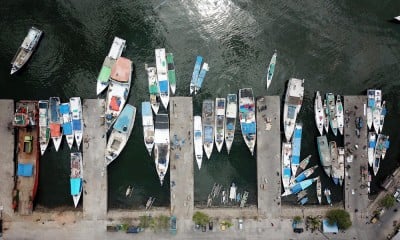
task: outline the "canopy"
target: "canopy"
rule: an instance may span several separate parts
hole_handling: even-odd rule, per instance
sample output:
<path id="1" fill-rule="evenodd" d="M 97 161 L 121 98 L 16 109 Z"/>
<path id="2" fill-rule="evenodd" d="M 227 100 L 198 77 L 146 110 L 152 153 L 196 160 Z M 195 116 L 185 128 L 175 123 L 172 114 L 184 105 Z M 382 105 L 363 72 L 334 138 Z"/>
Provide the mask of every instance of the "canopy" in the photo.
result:
<path id="1" fill-rule="evenodd" d="M 338 227 L 336 223 L 336 222 L 332 225 L 330 225 L 327 219 L 324 219 L 323 222 L 323 233 L 336 233 L 334 234 L 338 233 Z"/>

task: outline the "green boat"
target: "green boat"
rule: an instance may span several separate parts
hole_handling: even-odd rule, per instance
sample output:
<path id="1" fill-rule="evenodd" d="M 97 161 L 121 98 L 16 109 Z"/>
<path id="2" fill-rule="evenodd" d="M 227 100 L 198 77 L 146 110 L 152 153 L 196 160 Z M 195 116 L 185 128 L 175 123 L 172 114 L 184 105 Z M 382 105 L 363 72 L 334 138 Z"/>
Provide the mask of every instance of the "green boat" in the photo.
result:
<path id="1" fill-rule="evenodd" d="M 167 53 L 167 57 L 168 71 L 168 78 L 170 86 L 171 91 L 173 95 L 175 94 L 176 86 L 176 75 L 175 71 L 174 58 L 172 53 Z"/>

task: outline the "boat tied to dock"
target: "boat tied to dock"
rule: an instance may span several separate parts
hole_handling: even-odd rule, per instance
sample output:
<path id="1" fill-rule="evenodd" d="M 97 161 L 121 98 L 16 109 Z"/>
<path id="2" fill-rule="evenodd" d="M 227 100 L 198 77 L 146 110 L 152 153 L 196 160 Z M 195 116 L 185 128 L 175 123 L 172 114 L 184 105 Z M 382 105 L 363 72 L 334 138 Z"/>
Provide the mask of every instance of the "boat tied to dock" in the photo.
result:
<path id="1" fill-rule="evenodd" d="M 81 98 L 79 97 L 71 97 L 69 101 L 70 102 L 70 106 L 72 118 L 72 127 L 75 140 L 78 149 L 80 149 L 80 147 L 83 137 L 83 114 L 82 109 Z"/>
<path id="2" fill-rule="evenodd" d="M 204 100 L 203 103 L 202 107 L 202 111 L 203 137 L 203 142 L 204 150 L 208 159 L 210 159 L 212 152 L 214 144 L 215 119 L 214 116 L 214 101 L 212 100 Z"/>
<path id="3" fill-rule="evenodd" d="M 175 68 L 174 57 L 173 53 L 167 53 L 166 58 L 168 66 L 168 77 L 170 88 L 172 95 L 175 95 L 176 87 L 176 75 Z"/>
<path id="4" fill-rule="evenodd" d="M 49 102 L 49 117 L 50 133 L 56 152 L 59 150 L 62 140 L 62 139 L 61 120 L 62 120 L 60 112 L 60 98 L 58 97 L 50 97 Z"/>
<path id="5" fill-rule="evenodd" d="M 83 181 L 83 171 L 82 154 L 79 152 L 72 152 L 71 154 L 71 158 L 70 162 L 71 168 L 70 183 L 71 195 L 72 195 L 75 208 L 76 208 L 78 204 L 82 194 L 82 190 L 83 186 L 82 187 Z"/>
<path id="6" fill-rule="evenodd" d="M 201 116 L 194 116 L 194 135 L 193 133 L 194 149 L 195 157 L 199 171 L 201 169 L 203 154 L 203 131 L 202 127 Z"/>
<path id="7" fill-rule="evenodd" d="M 155 136 L 154 157 L 156 170 L 160 180 L 160 184 L 163 185 L 164 179 L 169 167 L 170 147 L 170 142 L 169 119 L 168 114 L 160 114 L 160 113 L 156 115 L 155 126 Z"/>
<path id="8" fill-rule="evenodd" d="M 152 155 L 152 150 L 153 152 L 155 134 L 154 125 L 153 115 L 151 106 L 150 102 L 142 102 L 142 120 L 143 132 L 144 142 L 147 150 L 150 156 Z"/>
<path id="9" fill-rule="evenodd" d="M 226 99 L 224 98 L 216 98 L 215 105 L 215 141 L 216 147 L 218 152 L 221 152 L 223 144 L 224 144 L 225 134 L 224 129 L 225 131 L 225 119 L 226 103 Z"/>
<path id="10" fill-rule="evenodd" d="M 170 89 L 168 75 L 168 68 L 167 64 L 165 48 L 161 48 L 159 49 L 155 49 L 155 56 L 156 62 L 157 76 L 159 89 L 160 97 L 161 102 L 165 109 L 168 109 L 169 100 L 170 96 Z"/>
<path id="11" fill-rule="evenodd" d="M 244 140 L 252 155 L 254 154 L 254 152 L 256 141 L 256 117 L 254 96 L 252 88 L 244 88 L 239 90 L 239 117 L 241 129 Z"/>
<path id="12" fill-rule="evenodd" d="M 225 143 L 227 150 L 228 154 L 229 154 L 233 143 L 236 125 L 237 111 L 237 95 L 235 94 L 228 94 L 227 97 L 226 116 L 225 114 L 226 119 L 225 126 Z"/>
<path id="13" fill-rule="evenodd" d="M 38 104 L 39 108 L 39 135 L 40 141 L 39 139 L 40 145 L 41 154 L 42 156 L 45 152 L 48 146 L 50 138 L 50 134 L 49 119 L 48 120 L 49 112 L 49 101 L 47 100 L 39 100 Z"/>
<path id="14" fill-rule="evenodd" d="M 300 111 L 303 102 L 304 90 L 304 79 L 290 78 L 288 84 L 285 97 L 283 115 L 283 123 L 286 141 L 290 141 L 292 137 L 295 128 L 296 120 L 297 116 Z"/>

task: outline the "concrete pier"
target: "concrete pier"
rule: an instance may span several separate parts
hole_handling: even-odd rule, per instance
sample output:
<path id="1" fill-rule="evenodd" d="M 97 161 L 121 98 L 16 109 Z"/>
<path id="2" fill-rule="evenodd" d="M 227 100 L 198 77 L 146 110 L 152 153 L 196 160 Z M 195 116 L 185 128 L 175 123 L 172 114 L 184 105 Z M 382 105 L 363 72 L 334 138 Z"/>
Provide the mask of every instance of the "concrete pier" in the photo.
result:
<path id="1" fill-rule="evenodd" d="M 107 212 L 107 198 L 108 194 L 107 175 L 107 170 L 105 166 L 105 161 L 104 157 L 106 144 L 106 129 L 104 123 L 104 99 L 85 99 L 83 103 L 84 136 L 82 144 L 83 152 L 83 175 L 84 179 L 83 188 L 83 215 L 86 220 L 90 220 L 105 219 Z"/>
<path id="2" fill-rule="evenodd" d="M 3 218 L 10 218 L 14 215 L 12 207 L 12 190 L 14 186 L 13 175 L 14 177 L 14 143 L 15 145 L 14 136 L 14 130 L 12 126 L 12 122 L 14 114 L 14 100 L 0 100 L 0 112 L 3 114 L 0 114 L 0 144 L 1 148 L 0 155 L 0 197 L 0 209 L 3 208 Z"/>
<path id="3" fill-rule="evenodd" d="M 193 214 L 194 202 L 194 175 L 193 168 L 194 164 L 193 141 L 193 106 L 191 97 L 172 97 L 170 100 L 170 140 L 171 144 L 170 161 L 170 165 L 169 169 L 170 173 L 171 192 L 171 214 L 177 217 L 178 221 L 177 223 L 179 228 L 179 219 L 191 219 Z M 179 146 L 174 145 L 174 138 L 178 138 Z"/>
<path id="4" fill-rule="evenodd" d="M 258 98 L 256 106 L 257 108 L 257 174 L 258 198 L 258 213 L 260 217 L 269 218 L 279 218 L 281 214 L 281 145 L 280 122 L 280 100 L 279 96 L 266 96 Z"/>
<path id="5" fill-rule="evenodd" d="M 353 220 L 359 220 L 364 219 L 368 214 L 368 210 L 367 206 L 369 205 L 367 183 L 368 160 L 367 143 L 368 143 L 367 134 L 368 130 L 366 118 L 366 113 L 364 110 L 364 106 L 367 102 L 367 96 L 344 96 L 345 125 L 344 132 L 345 158 L 346 156 L 345 166 L 351 166 L 346 171 L 344 184 L 345 189 L 344 193 L 345 203 L 345 208 L 353 218 Z M 360 130 L 360 136 L 358 137 L 356 133 L 356 117 L 362 117 L 363 121 L 363 126 Z M 347 156 L 353 156 L 352 162 L 348 162 Z M 364 169 L 364 173 L 362 173 L 362 169 Z"/>

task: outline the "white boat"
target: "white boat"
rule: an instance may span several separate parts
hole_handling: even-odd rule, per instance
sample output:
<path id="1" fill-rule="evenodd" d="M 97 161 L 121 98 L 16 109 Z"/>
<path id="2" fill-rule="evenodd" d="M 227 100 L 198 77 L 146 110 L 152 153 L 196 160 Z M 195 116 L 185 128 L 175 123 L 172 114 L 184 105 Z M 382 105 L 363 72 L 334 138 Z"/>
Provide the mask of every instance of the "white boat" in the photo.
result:
<path id="1" fill-rule="evenodd" d="M 72 126 L 72 118 L 69 101 L 68 103 L 62 103 L 60 106 L 60 113 L 62 117 L 62 128 L 63 134 L 66 138 L 66 140 L 70 149 L 71 149 L 74 141 L 74 134 Z"/>
<path id="2" fill-rule="evenodd" d="M 327 176 L 329 177 L 331 176 L 332 164 L 328 142 L 326 134 L 322 136 L 318 136 L 317 139 L 317 143 L 320 160 L 324 170 Z"/>
<path id="3" fill-rule="evenodd" d="M 317 198 L 320 205 L 322 202 L 322 188 L 320 179 L 318 177 L 316 185 Z"/>
<path id="4" fill-rule="evenodd" d="M 381 155 L 375 155 L 375 157 L 373 163 L 373 171 L 375 176 L 376 176 L 378 171 L 380 167 Z"/>
<path id="5" fill-rule="evenodd" d="M 125 193 L 126 197 L 130 197 L 132 195 L 133 191 L 133 187 L 129 185 L 127 188 Z"/>
<path id="6" fill-rule="evenodd" d="M 194 64 L 194 69 L 192 75 L 192 77 L 190 85 L 190 94 L 194 93 L 195 88 L 197 81 L 201 68 L 202 62 L 203 62 L 203 58 L 201 56 L 197 56 L 196 59 L 195 66 Z"/>
<path id="7" fill-rule="evenodd" d="M 384 123 L 384 120 L 387 113 L 386 105 L 386 101 L 383 101 L 382 104 L 380 117 L 379 132 L 382 132 L 383 127 Z"/>
<path id="8" fill-rule="evenodd" d="M 286 192 L 290 191 L 290 186 L 292 174 L 291 167 L 292 148 L 292 144 L 289 142 L 286 142 L 282 143 L 282 161 L 281 159 L 282 167 L 282 181 L 284 189 L 284 192 Z"/>
<path id="9" fill-rule="evenodd" d="M 381 90 L 375 90 L 375 110 L 374 108 L 372 112 L 373 116 L 373 126 L 377 134 L 379 133 L 380 125 L 380 120 L 382 105 L 382 95 Z"/>
<path id="10" fill-rule="evenodd" d="M 371 129 L 373 122 L 373 111 L 375 108 L 375 90 L 373 89 L 368 89 L 367 92 L 367 107 L 366 111 L 367 119 L 367 123 L 368 129 Z"/>
<path id="11" fill-rule="evenodd" d="M 166 53 L 164 48 L 160 48 L 162 49 L 155 49 L 156 66 L 157 70 L 157 76 L 159 87 L 160 96 L 161 102 L 165 109 L 168 109 L 170 90 L 169 82 L 168 77 L 168 69 L 166 59 Z"/>
<path id="12" fill-rule="evenodd" d="M 375 148 L 375 156 L 378 155 L 380 155 L 382 160 L 384 159 L 387 151 L 390 145 L 389 136 L 382 134 L 378 134 L 377 141 Z"/>
<path id="13" fill-rule="evenodd" d="M 267 91 L 270 85 L 271 84 L 275 69 L 277 54 L 277 52 L 276 49 L 271 59 L 270 63 L 268 67 L 267 74 Z"/>
<path id="14" fill-rule="evenodd" d="M 322 99 L 320 94 L 318 90 L 316 93 L 316 96 L 314 106 L 315 120 L 317 128 L 321 136 L 323 135 L 324 126 L 325 118 L 324 110 L 322 102 Z"/>
<path id="15" fill-rule="evenodd" d="M 229 193 L 229 198 L 231 201 L 235 201 L 236 199 L 236 192 L 237 188 L 234 182 L 233 184 L 232 182 Z"/>
<path id="16" fill-rule="evenodd" d="M 215 125 L 214 120 L 215 122 L 214 113 L 214 101 L 212 100 L 204 100 L 203 103 L 202 107 L 202 111 L 203 137 L 203 142 L 204 150 L 208 159 L 210 159 L 214 144 L 214 137 Z"/>
<path id="17" fill-rule="evenodd" d="M 209 71 L 209 68 L 208 63 L 206 63 L 204 62 L 201 69 L 195 85 L 194 90 L 194 94 L 197 94 L 200 90 L 202 86 L 203 82 L 207 72 Z"/>
<path id="18" fill-rule="evenodd" d="M 327 200 L 327 203 L 332 206 L 331 196 L 331 192 L 330 189 L 326 188 L 325 187 L 324 193 Z"/>
<path id="19" fill-rule="evenodd" d="M 370 167 L 372 167 L 374 159 L 375 159 L 375 155 L 376 137 L 376 133 L 371 131 L 369 132 L 368 133 L 368 162 Z"/>
<path id="20" fill-rule="evenodd" d="M 341 100 L 341 96 L 339 95 L 337 95 L 336 102 L 336 113 L 338 125 L 338 129 L 340 134 L 343 135 L 344 125 L 344 118 L 343 105 Z"/>
<path id="21" fill-rule="evenodd" d="M 338 173 L 339 169 L 338 160 L 338 152 L 337 145 L 335 141 L 330 141 L 329 144 L 330 153 L 332 169 L 332 173 L 331 175 L 333 180 L 336 185 L 339 183 L 339 175 Z"/>
<path id="22" fill-rule="evenodd" d="M 194 116 L 194 135 L 193 133 L 194 141 L 194 149 L 196 161 L 198 166 L 199 170 L 201 169 L 203 154 L 203 136 L 202 127 L 201 116 Z"/>
<path id="23" fill-rule="evenodd" d="M 124 108 L 121 113 L 118 117 L 114 125 L 109 137 L 106 148 L 105 155 L 105 165 L 108 165 L 116 159 L 120 154 L 124 148 L 131 134 L 134 125 L 136 113 L 136 108 L 128 103 Z"/>
<path id="24" fill-rule="evenodd" d="M 111 80 L 108 88 L 106 100 L 105 111 L 105 121 L 107 129 L 110 129 L 113 124 L 120 114 L 126 103 L 127 99 L 129 95 L 131 84 L 132 66 L 132 62 L 128 59 L 123 57 L 119 57 L 113 66 L 112 69 L 110 78 Z"/>
<path id="25" fill-rule="evenodd" d="M 69 101 L 70 103 L 71 112 L 72 116 L 72 125 L 75 139 L 77 146 L 78 150 L 80 147 L 83 137 L 83 117 L 81 99 L 80 97 L 71 97 Z"/>
<path id="26" fill-rule="evenodd" d="M 338 147 L 338 165 L 339 171 L 338 169 L 337 174 L 339 178 L 339 183 L 342 187 L 345 176 L 345 149 L 342 147 Z"/>
<path id="27" fill-rule="evenodd" d="M 310 161 L 311 157 L 311 155 L 309 155 L 300 162 L 298 167 L 296 173 L 295 177 L 298 176 L 301 172 L 305 170 Z"/>
<path id="28" fill-rule="evenodd" d="M 292 152 L 291 165 L 292 175 L 295 176 L 297 171 L 297 169 L 300 163 L 300 153 L 301 149 L 302 129 L 302 125 L 297 123 L 294 131 L 292 145 Z"/>
<path id="29" fill-rule="evenodd" d="M 215 142 L 218 152 L 222 152 L 221 151 L 224 141 L 225 135 L 224 131 L 225 125 L 225 111 L 226 99 L 224 98 L 216 98 L 215 105 Z"/>
<path id="30" fill-rule="evenodd" d="M 393 20 L 400 21 L 400 16 L 397 16 L 393 18 L 395 19 Z"/>
<path id="31" fill-rule="evenodd" d="M 225 134 L 225 143 L 227 150 L 228 154 L 230 152 L 234 138 L 236 124 L 237 112 L 237 95 L 235 94 L 228 94 L 227 99 L 226 113 Z"/>
<path id="32" fill-rule="evenodd" d="M 337 136 L 338 124 L 336 112 L 336 106 L 335 97 L 333 93 L 327 93 L 326 95 L 328 110 L 329 108 L 329 121 L 332 131 L 335 136 Z"/>
<path id="33" fill-rule="evenodd" d="M 145 69 L 147 73 L 149 89 L 150 99 L 150 103 L 153 110 L 155 114 L 157 114 L 160 106 L 160 91 L 158 82 L 157 77 L 157 71 L 155 67 L 148 67 L 147 63 L 146 65 L 145 63 Z"/>
<path id="34" fill-rule="evenodd" d="M 296 183 L 300 182 L 304 180 L 313 174 L 315 170 L 318 166 L 319 165 L 315 165 L 303 171 L 297 176 L 293 179 L 292 177 L 292 183 Z"/>
<path id="35" fill-rule="evenodd" d="M 245 88 L 239 90 L 239 117 L 241 128 L 242 134 L 245 142 L 249 149 L 253 156 L 255 147 L 256 139 L 256 120 L 255 105 L 254 96 L 252 88 Z"/>
<path id="36" fill-rule="evenodd" d="M 154 145 L 154 136 L 155 132 L 154 127 L 153 115 L 150 102 L 142 102 L 142 121 L 143 131 L 144 141 L 147 151 L 151 157 Z"/>
<path id="37" fill-rule="evenodd" d="M 27 36 L 24 39 L 16 54 L 13 58 L 11 62 L 12 67 L 10 73 L 11 75 L 16 72 L 26 64 L 37 47 L 41 37 L 43 33 L 42 31 L 34 27 L 31 27 L 28 32 Z"/>
<path id="38" fill-rule="evenodd" d="M 290 141 L 294 131 L 297 115 L 301 108 L 303 102 L 304 88 L 304 80 L 293 78 L 291 78 L 288 83 L 285 98 L 284 108 L 283 115 L 283 123 L 286 141 Z"/>
<path id="39" fill-rule="evenodd" d="M 72 195 L 75 208 L 76 208 L 79 202 L 82 192 L 83 173 L 82 154 L 79 152 L 72 152 L 71 155 L 70 165 L 71 169 L 70 182 L 71 195 Z"/>
<path id="40" fill-rule="evenodd" d="M 175 95 L 176 87 L 176 75 L 175 68 L 174 57 L 172 53 L 167 53 L 166 60 L 167 58 L 168 70 L 168 77 L 170 88 L 172 94 Z"/>
<path id="41" fill-rule="evenodd" d="M 116 37 L 115 36 L 109 52 L 104 61 L 100 72 L 97 79 L 97 86 L 96 90 L 98 96 L 100 94 L 108 87 L 110 79 L 111 71 L 111 70 L 117 59 L 119 58 L 126 47 L 126 41 L 123 39 Z"/>
<path id="42" fill-rule="evenodd" d="M 53 142 L 56 152 L 59 150 L 62 141 L 61 120 L 61 115 L 59 110 L 60 102 L 60 98 L 58 97 L 50 97 L 49 102 L 49 117 L 50 135 L 53 141 Z"/>
<path id="43" fill-rule="evenodd" d="M 156 170 L 159 177 L 160 183 L 162 186 L 166 174 L 168 170 L 169 163 L 170 149 L 169 123 L 168 114 L 157 114 L 155 122 L 155 139 L 154 154 Z"/>
<path id="44" fill-rule="evenodd" d="M 50 131 L 48 115 L 49 115 L 48 111 L 49 105 L 49 101 L 47 100 L 39 100 L 38 104 L 39 112 L 39 141 L 40 145 L 41 155 L 43 155 L 46 150 L 47 149 L 50 138 Z"/>
<path id="45" fill-rule="evenodd" d="M 329 109 L 327 105 L 327 101 L 325 98 L 323 102 L 324 116 L 324 128 L 327 135 L 329 131 Z"/>

